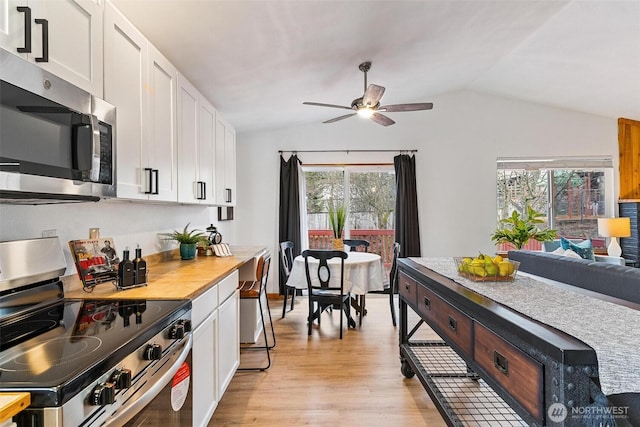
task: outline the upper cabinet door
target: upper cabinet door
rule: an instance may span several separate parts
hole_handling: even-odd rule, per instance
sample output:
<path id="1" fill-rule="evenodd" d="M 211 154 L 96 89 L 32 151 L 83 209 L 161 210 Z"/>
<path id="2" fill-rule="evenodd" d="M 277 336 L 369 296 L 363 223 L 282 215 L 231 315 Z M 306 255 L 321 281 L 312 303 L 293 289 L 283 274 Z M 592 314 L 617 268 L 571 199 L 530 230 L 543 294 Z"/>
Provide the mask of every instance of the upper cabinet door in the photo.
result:
<path id="1" fill-rule="evenodd" d="M 216 136 L 215 132 L 216 122 L 216 109 L 205 99 L 201 97 L 200 102 L 198 120 L 198 166 L 199 180 L 202 184 L 204 188 L 204 199 L 201 203 L 215 205 L 215 148 Z"/>
<path id="2" fill-rule="evenodd" d="M 149 167 L 156 171 L 153 177 L 158 190 L 149 196 L 150 200 L 172 201 L 176 202 L 178 193 L 177 164 L 177 128 L 176 124 L 177 92 L 177 70 L 154 46 L 149 43 L 148 59 L 149 73 L 145 92 L 147 96 L 148 126 L 147 153 L 149 161 Z"/>
<path id="3" fill-rule="evenodd" d="M 216 204 L 222 206 L 235 206 L 236 194 L 235 188 L 236 184 L 235 157 L 235 131 L 227 121 L 218 114 L 216 117 L 216 148 L 215 152 L 216 162 L 215 161 L 216 168 L 215 172 L 216 182 Z"/>
<path id="4" fill-rule="evenodd" d="M 147 42 L 144 36 L 108 2 L 105 11 L 105 36 L 104 40 L 105 68 L 104 96 L 106 101 L 116 106 L 117 178 L 117 197 L 131 199 L 148 199 L 148 192 L 152 192 L 150 172 L 144 169 L 148 167 L 147 148 L 143 143 L 147 138 L 144 133 L 148 126 L 146 114 L 143 114 L 143 106 L 146 101 L 145 89 L 147 70 Z"/>
<path id="5" fill-rule="evenodd" d="M 198 203 L 203 197 L 203 187 L 199 180 L 197 166 L 198 152 L 198 121 L 199 99 L 200 95 L 193 85 L 181 75 L 178 76 L 178 107 L 177 111 L 179 156 L 178 157 L 179 182 L 178 199 L 179 203 Z"/>
<path id="6" fill-rule="evenodd" d="M 21 1 L 11 0 L 0 0 L 0 45 L 10 52 L 21 55 L 45 69 L 99 97 L 103 97 L 103 10 L 96 0 L 25 0 Z"/>

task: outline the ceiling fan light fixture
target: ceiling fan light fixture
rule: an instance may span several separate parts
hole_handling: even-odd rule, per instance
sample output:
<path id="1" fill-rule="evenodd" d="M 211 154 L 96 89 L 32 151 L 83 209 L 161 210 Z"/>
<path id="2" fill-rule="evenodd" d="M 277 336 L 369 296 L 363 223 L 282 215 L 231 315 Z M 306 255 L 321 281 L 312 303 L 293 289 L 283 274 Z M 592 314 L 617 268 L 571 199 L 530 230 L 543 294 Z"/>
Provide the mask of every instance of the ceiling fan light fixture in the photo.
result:
<path id="1" fill-rule="evenodd" d="M 375 111 L 371 108 L 367 107 L 363 107 L 359 109 L 358 110 L 357 112 L 360 117 L 366 118 L 370 118 L 373 114 Z"/>

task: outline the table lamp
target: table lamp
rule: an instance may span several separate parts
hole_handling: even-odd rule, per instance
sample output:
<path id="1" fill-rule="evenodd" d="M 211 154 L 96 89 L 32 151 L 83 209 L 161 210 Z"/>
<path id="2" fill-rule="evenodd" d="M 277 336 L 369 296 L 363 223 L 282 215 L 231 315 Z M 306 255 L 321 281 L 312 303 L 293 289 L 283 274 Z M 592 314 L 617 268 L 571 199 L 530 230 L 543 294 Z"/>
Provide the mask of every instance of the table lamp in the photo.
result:
<path id="1" fill-rule="evenodd" d="M 601 236 L 610 238 L 610 243 L 607 249 L 608 255 L 614 257 L 620 257 L 622 253 L 622 250 L 617 240 L 618 237 L 630 237 L 631 233 L 630 226 L 630 219 L 626 217 L 621 218 L 598 218 L 598 234 Z"/>

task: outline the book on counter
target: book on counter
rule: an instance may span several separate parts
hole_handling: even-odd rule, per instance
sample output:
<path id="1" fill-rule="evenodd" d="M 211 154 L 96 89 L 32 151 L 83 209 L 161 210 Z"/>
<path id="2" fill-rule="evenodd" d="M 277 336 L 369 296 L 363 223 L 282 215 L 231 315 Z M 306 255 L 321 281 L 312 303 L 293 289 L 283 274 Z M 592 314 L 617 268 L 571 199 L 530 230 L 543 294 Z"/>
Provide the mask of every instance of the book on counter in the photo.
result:
<path id="1" fill-rule="evenodd" d="M 118 274 L 118 265 L 120 261 L 117 255 L 114 243 L 112 238 L 99 238 L 97 239 L 77 240 L 69 241 L 69 245 L 79 276 L 82 281 L 85 288 L 91 288 L 97 284 L 105 282 L 116 282 Z"/>

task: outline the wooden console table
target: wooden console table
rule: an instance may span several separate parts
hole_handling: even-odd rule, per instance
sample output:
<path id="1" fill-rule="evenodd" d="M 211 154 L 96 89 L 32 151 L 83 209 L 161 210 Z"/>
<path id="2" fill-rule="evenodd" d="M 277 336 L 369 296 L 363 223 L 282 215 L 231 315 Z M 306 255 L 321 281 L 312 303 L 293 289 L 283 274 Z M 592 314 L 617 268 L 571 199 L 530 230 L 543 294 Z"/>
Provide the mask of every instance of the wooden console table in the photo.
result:
<path id="1" fill-rule="evenodd" d="M 548 425 L 575 426 L 583 425 L 583 419 L 568 415 L 572 408 L 584 408 L 590 405 L 592 390 L 599 385 L 597 357 L 593 349 L 581 341 L 561 331 L 531 319 L 475 292 L 444 276 L 409 259 L 399 259 L 400 337 L 401 372 L 408 378 L 417 375 L 448 424 L 452 426 L 467 425 L 474 415 L 461 410 L 450 401 L 447 389 L 453 387 L 464 387 L 465 392 L 455 391 L 454 396 L 465 395 L 472 399 L 488 386 L 513 410 L 514 423 L 539 427 Z M 412 337 L 424 321 L 442 338 L 442 341 L 418 341 Z M 420 319 L 417 325 L 409 329 L 408 308 L 416 312 Z"/>

